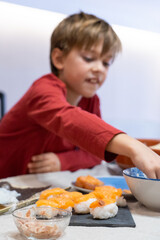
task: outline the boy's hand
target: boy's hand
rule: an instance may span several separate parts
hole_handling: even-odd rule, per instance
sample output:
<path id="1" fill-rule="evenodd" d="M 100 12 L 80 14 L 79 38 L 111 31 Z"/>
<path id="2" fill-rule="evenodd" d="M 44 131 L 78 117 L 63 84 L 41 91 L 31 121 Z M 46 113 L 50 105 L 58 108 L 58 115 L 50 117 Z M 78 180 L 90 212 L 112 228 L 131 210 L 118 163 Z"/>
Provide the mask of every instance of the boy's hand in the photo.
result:
<path id="1" fill-rule="evenodd" d="M 136 145 L 136 150 L 132 156 L 131 154 L 131 158 L 135 166 L 136 166 L 141 170 L 147 175 L 147 177 L 155 179 L 160 179 L 160 156 L 158 155 L 154 152 L 148 147 L 143 144 L 144 143 L 139 143 L 139 145 Z"/>
<path id="2" fill-rule="evenodd" d="M 61 170 L 61 166 L 60 161 L 57 155 L 51 152 L 49 153 L 45 153 L 38 155 L 32 157 L 31 161 L 28 165 L 29 173 L 43 173 L 59 171 Z"/>
<path id="3" fill-rule="evenodd" d="M 160 156 L 154 152 L 148 147 L 134 138 L 132 138 L 126 134 L 118 134 L 110 141 L 106 148 L 107 151 L 112 152 L 123 155 L 129 157 L 137 168 L 138 168 L 146 174 L 148 178 L 159 179 L 160 179 Z"/>

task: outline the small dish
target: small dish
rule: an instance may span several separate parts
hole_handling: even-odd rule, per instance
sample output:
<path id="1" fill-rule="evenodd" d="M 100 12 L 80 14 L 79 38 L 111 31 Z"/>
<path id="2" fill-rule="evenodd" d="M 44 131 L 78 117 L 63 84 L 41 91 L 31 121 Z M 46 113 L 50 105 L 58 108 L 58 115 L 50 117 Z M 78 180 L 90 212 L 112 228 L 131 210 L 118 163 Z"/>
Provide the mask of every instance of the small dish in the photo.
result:
<path id="1" fill-rule="evenodd" d="M 67 210 L 49 207 L 41 207 L 31 206 L 33 207 L 28 207 L 19 209 L 14 211 L 12 214 L 15 223 L 21 235 L 28 239 L 33 240 L 45 239 L 46 240 L 52 240 L 57 239 L 63 235 L 66 228 L 69 225 L 72 213 L 68 211 Z"/>
<path id="2" fill-rule="evenodd" d="M 94 190 L 91 190 L 79 187 L 75 185 L 75 182 L 71 182 L 71 186 L 77 190 L 81 192 L 88 193 L 89 193 Z"/>
<path id="3" fill-rule="evenodd" d="M 116 188 L 120 188 L 122 189 L 124 194 L 126 195 L 131 194 L 128 186 L 124 177 L 122 176 L 113 176 L 111 177 L 98 177 L 96 178 L 100 180 L 105 183 L 103 184 L 105 185 L 112 186 Z M 87 193 L 91 192 L 92 190 L 81 188 L 76 186 L 74 181 L 73 183 L 72 181 L 71 185 L 77 190 L 82 192 Z"/>
<path id="4" fill-rule="evenodd" d="M 98 177 L 98 179 L 104 182 L 104 185 L 107 185 L 112 186 L 116 188 L 121 188 L 123 190 L 129 190 L 129 188 L 124 177 L 122 176 L 113 176 L 109 177 Z"/>

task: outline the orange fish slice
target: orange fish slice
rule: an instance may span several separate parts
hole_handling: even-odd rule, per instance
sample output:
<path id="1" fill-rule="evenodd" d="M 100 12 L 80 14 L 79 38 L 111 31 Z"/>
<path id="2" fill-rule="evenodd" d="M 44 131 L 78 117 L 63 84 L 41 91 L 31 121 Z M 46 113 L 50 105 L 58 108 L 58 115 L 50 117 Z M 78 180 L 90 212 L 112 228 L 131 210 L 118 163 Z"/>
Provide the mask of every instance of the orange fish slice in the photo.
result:
<path id="1" fill-rule="evenodd" d="M 52 189 L 48 189 L 43 191 L 40 195 L 40 199 L 48 199 L 48 198 L 56 196 L 61 194 L 67 191 L 63 190 L 65 189 L 59 188 L 54 188 Z"/>
<path id="2" fill-rule="evenodd" d="M 82 195 L 82 196 L 74 200 L 76 201 L 73 201 L 77 204 L 88 200 L 92 198 L 96 198 L 94 194 L 91 192 L 92 193 Z"/>
<path id="3" fill-rule="evenodd" d="M 112 203 L 115 203 L 115 200 L 110 198 L 111 199 L 107 198 L 109 199 L 97 200 L 90 204 L 90 208 L 102 207 L 108 205 Z"/>
<path id="4" fill-rule="evenodd" d="M 36 202 L 37 207 L 44 206 L 48 206 L 58 208 L 58 203 L 57 203 L 53 201 L 44 199 L 41 199 Z"/>

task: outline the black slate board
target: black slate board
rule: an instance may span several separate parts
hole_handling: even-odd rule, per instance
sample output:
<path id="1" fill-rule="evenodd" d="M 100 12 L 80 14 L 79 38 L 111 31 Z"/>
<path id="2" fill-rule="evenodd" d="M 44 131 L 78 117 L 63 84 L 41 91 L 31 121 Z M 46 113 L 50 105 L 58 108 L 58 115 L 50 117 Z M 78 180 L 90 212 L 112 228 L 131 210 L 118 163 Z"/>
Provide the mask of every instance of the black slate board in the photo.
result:
<path id="1" fill-rule="evenodd" d="M 74 214 L 74 212 L 71 218 L 70 225 L 71 226 L 77 226 L 96 227 L 134 227 L 136 226 L 129 209 L 128 207 L 119 207 L 117 215 L 115 217 L 107 219 L 93 219 L 92 215 L 88 214 L 81 215 L 79 214 Z"/>
<path id="2" fill-rule="evenodd" d="M 122 208 L 120 207 L 119 206 L 117 215 L 115 217 L 104 220 L 98 219 L 93 219 L 93 218 L 90 214 L 86 214 L 82 215 L 83 214 L 77 214 L 73 213 L 71 218 L 70 225 L 71 226 L 79 226 L 98 227 L 134 227 L 136 226 L 129 209 L 126 207 Z M 0 187 L 4 186 L 5 184 L 8 186 L 9 190 L 15 190 L 22 195 L 16 198 L 19 200 L 25 200 L 32 196 L 34 194 L 42 191 L 50 187 L 50 186 L 43 187 L 39 188 L 19 188 L 13 187 L 10 183 L 6 182 L 0 182 Z"/>

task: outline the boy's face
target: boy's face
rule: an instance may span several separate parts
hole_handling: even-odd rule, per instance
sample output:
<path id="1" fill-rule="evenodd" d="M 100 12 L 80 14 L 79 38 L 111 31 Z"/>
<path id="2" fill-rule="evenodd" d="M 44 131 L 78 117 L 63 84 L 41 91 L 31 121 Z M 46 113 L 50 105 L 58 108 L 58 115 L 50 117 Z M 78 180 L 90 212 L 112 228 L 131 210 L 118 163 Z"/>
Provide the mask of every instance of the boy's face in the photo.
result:
<path id="1" fill-rule="evenodd" d="M 97 45 L 92 46 L 90 50 L 85 50 L 81 49 L 73 48 L 68 55 L 64 57 L 63 66 L 59 74 L 59 78 L 66 84 L 67 90 L 67 99 L 71 104 L 76 105 L 82 96 L 88 98 L 92 97 L 104 82 L 106 78 L 112 58 L 110 52 L 102 56 L 101 55 L 103 45 L 102 41 Z"/>

